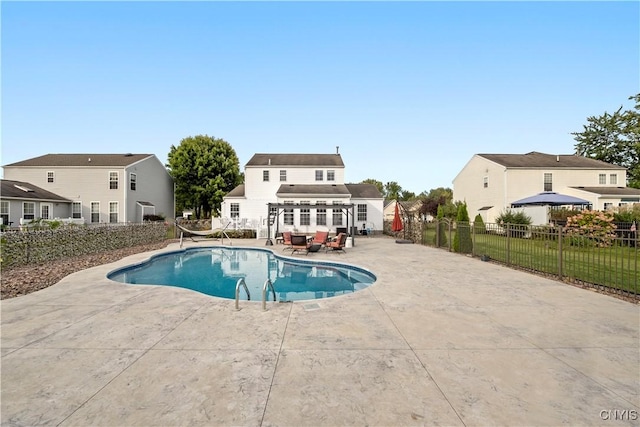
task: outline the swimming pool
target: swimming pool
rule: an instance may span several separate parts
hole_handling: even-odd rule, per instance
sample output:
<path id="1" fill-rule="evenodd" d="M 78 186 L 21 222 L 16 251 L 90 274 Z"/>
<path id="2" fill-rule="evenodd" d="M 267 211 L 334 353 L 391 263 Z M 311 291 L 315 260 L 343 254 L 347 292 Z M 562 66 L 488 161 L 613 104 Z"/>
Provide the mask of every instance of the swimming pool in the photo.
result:
<path id="1" fill-rule="evenodd" d="M 188 249 L 157 255 L 145 262 L 116 270 L 106 275 L 110 279 L 122 283 L 142 285 L 165 285 L 186 288 L 209 295 L 223 298 L 234 299 L 237 281 L 244 278 L 252 301 L 261 301 L 263 285 L 267 279 L 271 280 L 278 301 L 290 301 L 326 298 L 351 293 L 367 287 L 375 282 L 376 276 L 367 270 L 345 264 L 326 262 L 301 260 L 281 257 L 269 250 L 253 248 L 204 247 Z M 248 300 L 244 287 L 240 293 L 240 299 Z"/>

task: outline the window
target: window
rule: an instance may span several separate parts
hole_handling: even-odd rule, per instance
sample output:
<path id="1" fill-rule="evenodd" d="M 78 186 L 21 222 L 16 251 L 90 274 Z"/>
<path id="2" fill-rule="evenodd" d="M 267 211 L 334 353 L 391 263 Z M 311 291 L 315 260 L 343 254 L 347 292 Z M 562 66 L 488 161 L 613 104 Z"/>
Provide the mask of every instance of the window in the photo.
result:
<path id="1" fill-rule="evenodd" d="M 49 183 L 53 183 L 54 181 L 54 172 L 52 171 L 48 171 L 47 174 L 47 182 Z"/>
<path id="2" fill-rule="evenodd" d="M 47 203 L 41 203 L 40 206 L 40 218 L 47 220 L 52 219 L 51 217 L 52 211 L 52 205 Z"/>
<path id="3" fill-rule="evenodd" d="M 23 216 L 22 214 L 23 219 L 27 220 L 31 220 L 35 219 L 35 203 L 33 202 L 23 202 Z"/>
<path id="4" fill-rule="evenodd" d="M 365 204 L 358 204 L 357 207 L 357 221 L 367 221 L 367 205 Z"/>
<path id="5" fill-rule="evenodd" d="M 484 188 L 488 188 L 488 178 L 486 175 L 483 179 L 483 186 Z"/>
<path id="6" fill-rule="evenodd" d="M 9 211 L 9 202 L 7 201 L 0 201 L 0 217 L 2 220 L 1 224 L 4 225 L 8 225 L 9 223 L 10 212 Z"/>
<path id="7" fill-rule="evenodd" d="M 263 170 L 263 182 L 268 182 L 269 180 L 269 170 Z"/>
<path id="8" fill-rule="evenodd" d="M 230 214 L 231 218 L 236 218 L 236 219 L 240 217 L 240 207 L 239 203 L 231 203 L 230 206 Z"/>
<path id="9" fill-rule="evenodd" d="M 280 170 L 280 181 L 282 182 L 286 182 L 287 180 L 287 175 L 286 170 Z"/>
<path id="10" fill-rule="evenodd" d="M 602 185 L 606 184 L 606 174 L 599 174 L 599 184 Z"/>
<path id="11" fill-rule="evenodd" d="M 333 170 L 328 170 L 327 173 L 327 181 L 335 181 L 335 171 Z"/>
<path id="12" fill-rule="evenodd" d="M 118 172 L 109 172 L 109 188 L 112 189 L 118 189 Z"/>
<path id="13" fill-rule="evenodd" d="M 544 190 L 542 191 L 553 191 L 552 188 L 552 173 L 544 173 Z"/>
<path id="14" fill-rule="evenodd" d="M 90 206 L 91 214 L 91 223 L 99 223 L 100 221 L 100 203 L 98 202 L 91 202 Z"/>
<path id="15" fill-rule="evenodd" d="M 110 202 L 109 207 L 109 222 L 112 223 L 118 223 L 118 202 Z"/>
<path id="16" fill-rule="evenodd" d="M 610 184 L 617 184 L 617 174 L 610 174 Z"/>
<path id="17" fill-rule="evenodd" d="M 323 170 L 316 170 L 315 173 L 315 180 L 318 181 L 323 181 Z"/>
<path id="18" fill-rule="evenodd" d="M 326 208 L 317 208 L 316 219 L 316 224 L 318 225 L 322 225 L 326 226 L 327 222 L 326 212 Z M 317 200 L 316 205 L 326 205 L 326 201 L 318 201 Z"/>
<path id="19" fill-rule="evenodd" d="M 284 224 L 287 225 L 294 225 L 294 216 L 293 209 L 289 208 L 285 208 L 284 211 Z M 292 205 L 294 203 L 291 201 L 285 201 L 284 204 L 288 205 Z"/>
<path id="20" fill-rule="evenodd" d="M 300 225 L 310 225 L 310 209 L 308 208 L 300 208 Z M 306 205 L 310 204 L 310 201 L 300 201 L 301 206 L 306 204 Z"/>
<path id="21" fill-rule="evenodd" d="M 73 218 L 77 219 L 82 218 L 82 206 L 81 202 L 73 202 L 72 205 L 72 218 Z"/>
<path id="22" fill-rule="evenodd" d="M 332 219 L 333 225 L 337 226 L 341 226 L 343 222 L 342 219 L 343 221 L 342 209 L 332 209 Z M 335 201 L 334 200 L 333 205 L 340 205 L 343 204 L 339 201 Z"/>
<path id="23" fill-rule="evenodd" d="M 606 211 L 612 208 L 613 207 L 613 203 L 609 203 L 611 202 L 607 203 L 604 203 L 604 210 Z"/>
<path id="24" fill-rule="evenodd" d="M 130 189 L 131 191 L 135 191 L 137 186 L 137 176 L 135 173 L 131 173 L 130 176 Z"/>

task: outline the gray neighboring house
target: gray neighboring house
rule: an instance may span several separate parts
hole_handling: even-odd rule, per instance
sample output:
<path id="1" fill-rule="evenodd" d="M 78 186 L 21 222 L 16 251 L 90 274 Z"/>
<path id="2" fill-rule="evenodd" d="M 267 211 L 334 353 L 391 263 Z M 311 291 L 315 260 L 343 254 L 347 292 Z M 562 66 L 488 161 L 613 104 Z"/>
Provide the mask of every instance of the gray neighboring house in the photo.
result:
<path id="1" fill-rule="evenodd" d="M 6 225 L 10 227 L 16 227 L 38 218 L 54 219 L 55 218 L 69 218 L 71 215 L 72 201 L 68 199 L 33 185 L 27 182 L 2 179 L 0 182 L 0 220 L 2 225 Z"/>
<path id="2" fill-rule="evenodd" d="M 3 166 L 5 179 L 26 182 L 69 200 L 71 204 L 70 217 L 75 220 L 82 219 L 87 223 L 141 223 L 145 215 L 151 214 L 173 219 L 175 214 L 174 187 L 173 180 L 166 168 L 154 154 L 132 154 L 48 154 Z M 37 213 L 35 218 L 42 218 L 41 213 Z"/>

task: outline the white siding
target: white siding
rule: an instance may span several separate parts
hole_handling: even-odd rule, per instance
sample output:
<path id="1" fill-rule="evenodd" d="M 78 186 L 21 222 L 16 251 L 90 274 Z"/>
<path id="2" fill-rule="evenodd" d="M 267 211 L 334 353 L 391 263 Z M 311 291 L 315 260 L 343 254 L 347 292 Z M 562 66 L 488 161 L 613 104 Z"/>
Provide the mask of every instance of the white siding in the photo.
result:
<path id="1" fill-rule="evenodd" d="M 606 169 L 531 168 L 506 168 L 476 154 L 465 166 L 456 177 L 453 182 L 454 186 L 453 191 L 454 200 L 466 201 L 470 217 L 474 218 L 476 214 L 481 213 L 485 222 L 494 222 L 496 217 L 514 201 L 535 195 L 544 191 L 544 173 L 552 173 L 552 191 L 563 194 L 576 196 L 590 201 L 595 209 L 603 209 L 604 203 L 612 201 L 602 199 L 596 194 L 575 190 L 569 187 L 587 186 L 614 187 L 625 185 L 626 179 L 625 171 Z M 599 174 L 606 174 L 607 184 L 599 185 Z M 617 184 L 610 184 L 610 174 L 615 174 Z M 488 177 L 488 187 L 483 186 L 483 177 Z M 491 210 L 483 211 L 478 210 L 487 206 L 493 206 Z M 614 203 L 619 203 L 619 197 Z"/>

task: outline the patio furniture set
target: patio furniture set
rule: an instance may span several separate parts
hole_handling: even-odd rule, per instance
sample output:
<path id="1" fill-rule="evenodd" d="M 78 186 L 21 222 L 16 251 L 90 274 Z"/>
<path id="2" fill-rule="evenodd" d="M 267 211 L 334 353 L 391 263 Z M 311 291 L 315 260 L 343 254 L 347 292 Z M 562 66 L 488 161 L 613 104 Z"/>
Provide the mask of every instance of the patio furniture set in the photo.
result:
<path id="1" fill-rule="evenodd" d="M 282 232 L 281 242 L 286 246 L 283 250 L 291 250 L 292 254 L 297 252 L 307 254 L 311 252 L 317 252 L 324 248 L 325 252 L 330 250 L 333 252 L 345 252 L 344 250 L 346 243 L 346 233 L 338 233 L 335 238 L 331 239 L 330 240 L 328 231 L 317 231 L 314 236 L 295 234 L 289 231 Z"/>

